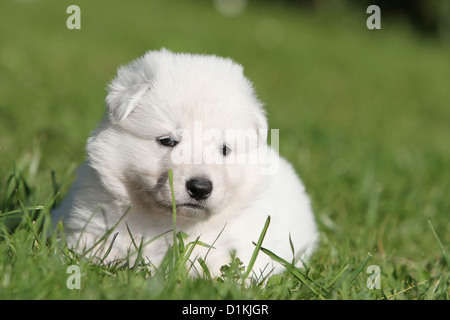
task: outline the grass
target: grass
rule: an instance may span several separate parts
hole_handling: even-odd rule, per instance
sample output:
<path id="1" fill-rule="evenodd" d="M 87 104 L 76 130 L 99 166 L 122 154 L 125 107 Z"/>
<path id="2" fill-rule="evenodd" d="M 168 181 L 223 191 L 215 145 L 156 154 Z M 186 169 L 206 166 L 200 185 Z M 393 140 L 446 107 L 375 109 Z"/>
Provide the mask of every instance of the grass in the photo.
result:
<path id="1" fill-rule="evenodd" d="M 448 249 L 450 241 L 448 218 L 450 212 L 449 139 L 450 108 L 448 44 L 417 37 L 399 22 L 383 21 L 381 31 L 370 31 L 365 28 L 365 9 L 357 8 L 350 12 L 324 8 L 318 14 L 277 4 L 252 2 L 242 16 L 227 18 L 217 13 L 208 1 L 132 1 L 110 1 L 78 1 L 82 14 L 82 30 L 70 31 L 64 26 L 70 1 L 49 1 L 31 2 L 3 1 L 0 10 L 0 183 L 0 299 L 414 299 L 449 299 L 450 281 Z M 223 277 L 191 279 L 179 262 L 191 258 L 188 250 L 202 242 L 186 243 L 184 235 L 174 232 L 177 246 L 170 251 L 163 266 L 153 273 L 138 261 L 130 269 L 120 265 L 100 266 L 78 256 L 53 237 L 46 241 L 46 216 L 65 194 L 74 176 L 74 168 L 83 161 L 85 140 L 104 114 L 105 87 L 118 66 L 140 55 L 146 50 L 165 46 L 176 51 L 204 52 L 232 57 L 243 65 L 267 109 L 271 128 L 280 128 L 280 152 L 293 163 L 304 181 L 311 198 L 321 233 L 321 246 L 303 271 L 264 248 L 264 241 L 255 239 L 255 254 L 267 254 L 287 268 L 285 273 L 268 279 L 264 287 L 256 281 L 243 286 L 243 280 L 251 274 L 251 265 L 245 266 L 236 256 L 223 268 Z M 74 264 L 81 266 L 81 290 L 69 290 L 67 267 Z M 369 290 L 367 286 L 370 265 L 379 266 L 381 288 Z"/>

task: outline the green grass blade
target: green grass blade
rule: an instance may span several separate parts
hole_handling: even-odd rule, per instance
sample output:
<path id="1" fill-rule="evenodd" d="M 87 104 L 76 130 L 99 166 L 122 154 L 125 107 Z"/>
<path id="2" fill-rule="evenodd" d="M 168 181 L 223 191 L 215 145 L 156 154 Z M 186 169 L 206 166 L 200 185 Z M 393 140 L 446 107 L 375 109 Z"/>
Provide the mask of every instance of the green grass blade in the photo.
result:
<path id="1" fill-rule="evenodd" d="M 183 270 L 196 245 L 200 237 L 201 236 L 198 236 L 195 241 L 192 242 L 187 245 L 182 253 L 182 255 L 178 261 L 177 260 L 178 265 L 177 270 L 179 272 Z"/>
<path id="2" fill-rule="evenodd" d="M 267 218 L 264 226 L 257 243 L 252 255 L 249 263 L 243 276 L 243 279 L 246 279 L 252 270 L 253 267 L 257 257 L 260 250 L 268 228 L 270 223 L 270 216 L 267 217 Z"/>
<path id="3" fill-rule="evenodd" d="M 333 286 L 345 273 L 349 268 L 350 266 L 351 265 L 347 264 L 328 282 L 328 284 L 324 286 L 324 289 L 327 290 Z"/>
<path id="4" fill-rule="evenodd" d="M 118 233 L 115 233 L 107 249 L 104 254 L 100 260 L 100 264 L 104 264 L 103 263 L 106 259 L 110 253 L 112 249 L 114 243 L 118 235 Z"/>
<path id="5" fill-rule="evenodd" d="M 211 249 L 215 249 L 215 247 L 214 246 L 217 241 L 223 232 L 226 226 L 226 222 L 224 226 L 221 230 L 210 246 L 204 257 L 203 258 L 205 262 L 207 258 L 207 257 L 209 254 L 211 250 Z"/>
<path id="6" fill-rule="evenodd" d="M 96 247 L 100 244 L 101 244 L 96 251 L 95 250 L 94 256 L 98 256 L 97 255 L 104 246 L 106 243 L 107 238 L 110 236 L 119 224 L 125 217 L 128 213 L 130 211 L 131 207 L 129 207 L 125 212 L 111 228 L 106 231 L 104 235 L 97 240 L 93 245 L 84 252 L 82 253 L 85 255 L 92 251 Z M 82 234 L 81 233 L 80 237 L 77 242 L 77 246 L 80 239 L 82 236 Z"/>
<path id="7" fill-rule="evenodd" d="M 350 286 L 356 278 L 362 271 L 363 269 L 367 264 L 373 256 L 371 253 L 368 253 L 367 255 L 361 262 L 350 276 L 347 282 L 348 286 Z"/>
<path id="8" fill-rule="evenodd" d="M 204 259 L 200 258 L 197 259 L 203 271 L 203 273 L 207 280 L 208 279 L 212 279 L 211 274 L 208 267 L 207 268 L 206 261 Z"/>
<path id="9" fill-rule="evenodd" d="M 177 240 L 176 223 L 176 204 L 174 192 L 173 181 L 173 171 L 171 168 L 168 172 L 169 183 L 171 192 L 172 205 L 173 213 L 172 217 L 173 227 L 173 243 L 175 254 L 175 260 L 179 259 L 178 258 L 178 244 Z"/>
<path id="10" fill-rule="evenodd" d="M 317 286 L 321 291 L 326 291 L 318 284 L 307 276 L 306 276 L 297 268 L 282 258 L 262 246 L 260 250 L 276 261 L 283 265 L 290 273 L 302 283 L 318 298 L 323 300 L 327 299 L 318 291 L 310 284 Z"/>
<path id="11" fill-rule="evenodd" d="M 428 220 L 428 223 L 430 227 L 432 232 L 433 232 L 434 236 L 436 239 L 441 250 L 442 254 L 443 255 L 448 267 L 450 268 L 450 258 L 444 248 L 444 247 L 441 242 L 430 220 Z"/>

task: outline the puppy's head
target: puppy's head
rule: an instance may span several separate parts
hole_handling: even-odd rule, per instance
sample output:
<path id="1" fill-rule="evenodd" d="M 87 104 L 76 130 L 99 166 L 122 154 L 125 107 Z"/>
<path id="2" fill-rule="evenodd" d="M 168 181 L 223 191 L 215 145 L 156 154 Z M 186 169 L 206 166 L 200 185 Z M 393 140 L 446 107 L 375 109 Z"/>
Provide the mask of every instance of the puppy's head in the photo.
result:
<path id="1" fill-rule="evenodd" d="M 105 184 L 129 198 L 133 204 L 155 211 L 171 213 L 172 207 L 171 192 L 168 180 L 168 169 L 174 169 L 174 191 L 178 216 L 196 219 L 202 219 L 223 211 L 237 209 L 237 205 L 245 205 L 255 188 L 259 186 L 261 177 L 259 171 L 258 150 L 266 145 L 267 123 L 262 106 L 256 97 L 251 84 L 244 76 L 242 67 L 231 60 L 214 56 L 175 54 L 165 50 L 148 52 L 127 66 L 121 67 L 109 87 L 107 98 L 107 119 L 101 128 L 94 133 L 87 144 L 91 165 L 96 168 Z"/>

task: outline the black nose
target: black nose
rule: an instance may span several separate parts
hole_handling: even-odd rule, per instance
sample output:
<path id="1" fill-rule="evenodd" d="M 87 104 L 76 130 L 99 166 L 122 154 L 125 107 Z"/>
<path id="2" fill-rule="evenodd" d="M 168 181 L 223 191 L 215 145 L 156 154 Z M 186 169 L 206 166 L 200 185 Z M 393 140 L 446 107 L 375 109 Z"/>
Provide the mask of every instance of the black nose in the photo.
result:
<path id="1" fill-rule="evenodd" d="M 213 185 L 211 181 L 206 179 L 198 178 L 194 178 L 189 180 L 186 182 L 186 187 L 190 196 L 196 200 L 203 200 L 209 197 L 212 191 L 213 187 Z"/>

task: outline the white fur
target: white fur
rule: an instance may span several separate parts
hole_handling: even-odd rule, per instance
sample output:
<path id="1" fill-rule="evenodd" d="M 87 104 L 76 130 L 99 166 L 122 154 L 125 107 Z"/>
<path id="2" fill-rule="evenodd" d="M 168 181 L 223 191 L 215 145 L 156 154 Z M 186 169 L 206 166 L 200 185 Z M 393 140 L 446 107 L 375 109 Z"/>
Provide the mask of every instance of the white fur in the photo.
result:
<path id="1" fill-rule="evenodd" d="M 123 258 L 133 249 L 130 231 L 137 246 L 172 229 L 172 203 L 167 171 L 172 168 L 174 173 L 174 192 L 177 205 L 177 231 L 185 231 L 191 241 L 200 236 L 200 241 L 211 244 L 215 241 L 213 250 L 197 246 L 191 258 L 204 256 L 208 252 L 206 262 L 213 275 L 220 275 L 220 266 L 229 263 L 232 250 L 247 265 L 255 247 L 251 242 L 257 242 L 267 217 L 271 215 L 271 222 L 263 246 L 289 261 L 293 259 L 289 236 L 296 251 L 296 258 L 307 259 L 316 245 L 318 235 L 308 197 L 301 182 L 290 165 L 272 150 L 271 159 L 279 165 L 276 175 L 261 175 L 261 163 L 219 163 L 224 156 L 219 151 L 222 142 L 232 146 L 236 137 L 226 135 L 229 129 L 255 130 L 259 142 L 257 150 L 266 145 L 267 124 L 262 105 L 256 97 L 251 84 L 244 76 L 242 67 L 229 59 L 203 55 L 175 54 L 164 49 L 159 51 L 150 51 L 127 66 L 121 67 L 109 87 L 107 98 L 107 116 L 87 142 L 87 159 L 78 172 L 78 178 L 62 205 L 52 213 L 54 223 L 62 219 L 69 245 L 81 251 L 90 247 L 110 229 L 117 224 L 108 241 L 117 233 L 112 249 L 106 261 Z M 186 181 L 197 176 L 206 177 L 214 184 L 211 196 L 201 202 L 204 207 L 200 209 L 185 207 L 182 203 L 195 203 L 186 190 Z M 172 235 L 170 232 L 144 247 L 144 257 L 157 266 L 162 260 L 172 242 Z M 216 147 L 217 140 L 189 140 L 187 135 L 195 131 L 195 124 L 201 124 L 203 130 L 217 130 L 222 140 Z M 171 152 L 177 151 L 182 145 L 192 147 L 192 159 L 209 160 L 202 163 L 174 163 Z M 257 273 L 261 270 L 278 272 L 283 268 L 260 251 L 253 270 Z M 174 148 L 160 145 L 157 138 L 170 135 L 180 141 Z M 109 245 L 107 241 L 103 248 L 89 251 L 102 257 Z M 253 149 L 237 150 L 232 150 L 230 156 L 240 152 L 251 154 L 258 151 Z M 199 148 L 199 143 L 213 148 Z"/>

